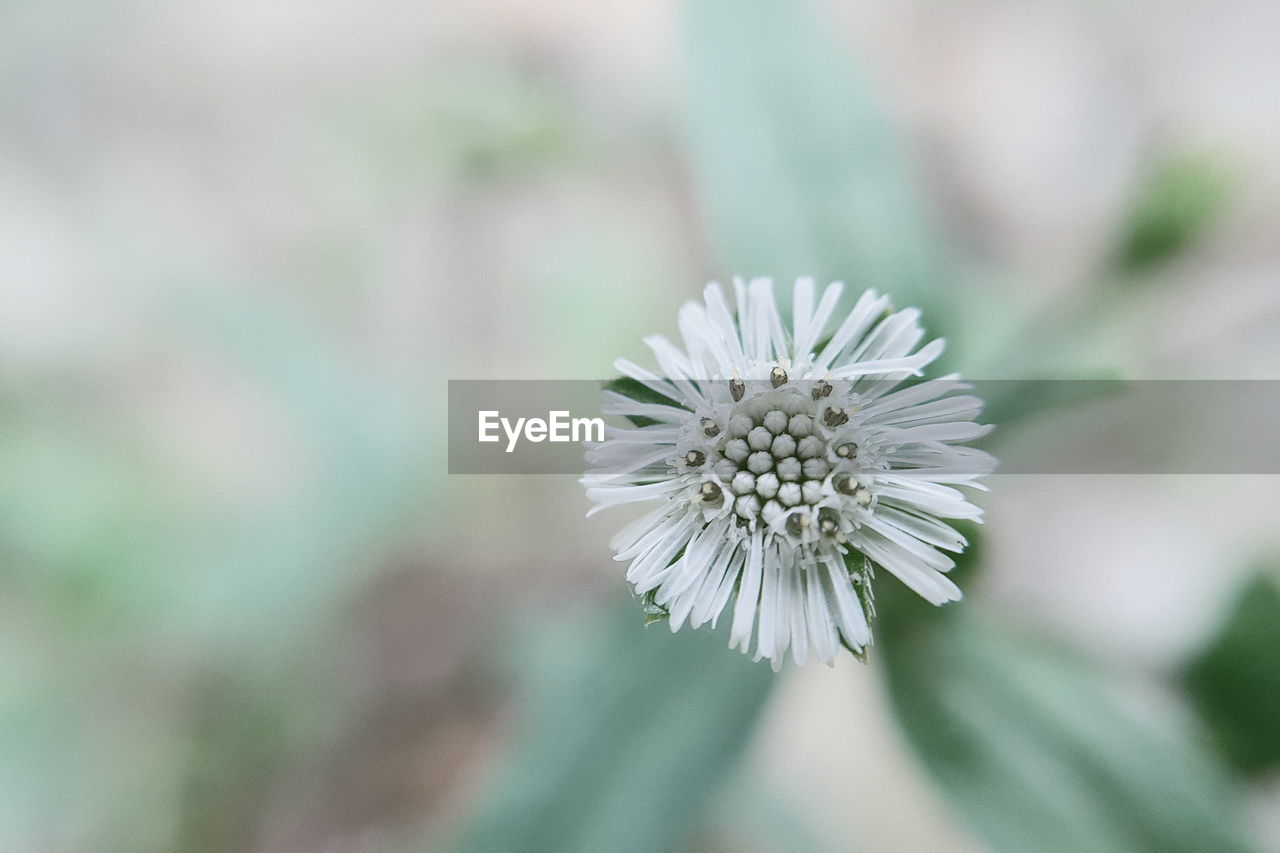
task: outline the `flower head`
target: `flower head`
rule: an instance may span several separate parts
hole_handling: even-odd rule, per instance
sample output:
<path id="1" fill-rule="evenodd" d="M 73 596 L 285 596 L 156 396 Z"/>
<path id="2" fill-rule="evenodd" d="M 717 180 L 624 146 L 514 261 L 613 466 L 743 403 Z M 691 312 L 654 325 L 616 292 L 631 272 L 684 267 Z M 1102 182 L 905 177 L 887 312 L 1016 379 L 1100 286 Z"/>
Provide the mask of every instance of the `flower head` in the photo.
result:
<path id="1" fill-rule="evenodd" d="M 621 359 L 615 366 L 625 376 L 606 391 L 605 413 L 627 416 L 635 428 L 608 428 L 605 441 L 587 450 L 593 469 L 581 479 L 597 509 L 641 500 L 657 506 L 621 531 L 611 541 L 618 561 L 631 561 L 626 575 L 655 618 L 666 618 L 672 630 L 716 621 L 732 600 L 731 646 L 747 651 L 755 639 L 755 659 L 768 658 L 777 669 L 788 650 L 803 665 L 810 652 L 832 664 L 841 644 L 860 656 L 871 642 L 873 566 L 880 566 L 934 605 L 961 598 L 960 589 L 944 574 L 955 564 L 943 551 L 961 552 L 967 541 L 942 519 L 980 519 L 981 511 L 953 486 L 972 486 L 996 464 L 986 452 L 959 445 L 990 430 L 976 423 L 982 400 L 953 392 L 966 389 L 955 375 L 906 384 L 942 353 L 942 339 L 919 346 L 925 335 L 915 308 L 894 312 L 888 298 L 869 289 L 838 324 L 831 323 L 843 285 L 829 284 L 818 300 L 810 278 L 795 282 L 791 328 L 784 325 L 770 280 L 735 281 L 736 313 L 718 284 L 707 285 L 702 303 L 688 302 L 678 314 L 683 350 L 659 335 L 647 338 L 662 374 Z"/>

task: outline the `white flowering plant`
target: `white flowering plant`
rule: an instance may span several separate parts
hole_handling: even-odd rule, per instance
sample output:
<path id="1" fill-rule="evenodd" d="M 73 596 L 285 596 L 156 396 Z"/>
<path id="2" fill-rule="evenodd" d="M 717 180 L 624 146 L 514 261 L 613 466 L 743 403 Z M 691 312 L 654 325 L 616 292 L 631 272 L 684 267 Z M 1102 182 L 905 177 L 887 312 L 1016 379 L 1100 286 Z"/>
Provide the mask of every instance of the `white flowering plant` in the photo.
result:
<path id="1" fill-rule="evenodd" d="M 703 302 L 688 302 L 678 314 L 683 349 L 660 335 L 647 338 L 661 372 L 621 359 L 615 365 L 624 376 L 606 389 L 605 412 L 631 419 L 632 427 L 614 427 L 586 455 L 594 467 L 581 479 L 596 508 L 641 502 L 655 506 L 612 538 L 617 560 L 629 562 L 627 579 L 644 601 L 649 621 L 666 620 L 672 629 L 712 624 L 732 605 L 731 644 L 780 666 L 788 651 L 798 665 L 814 656 L 830 665 L 842 646 L 862 658 L 872 640 L 874 569 L 879 566 L 934 605 L 957 600 L 961 590 L 945 575 L 967 543 L 948 521 L 981 519 L 982 512 L 959 488 L 982 489 L 979 478 L 996 467 L 992 455 L 962 443 L 983 436 L 991 427 L 977 423 L 982 404 L 954 374 L 920 382 L 923 372 L 943 351 L 942 339 L 927 341 L 917 308 L 894 310 L 888 297 L 868 289 L 842 318 L 835 316 L 844 285 L 830 284 L 818 295 L 812 278 L 794 283 L 790 323 L 784 323 L 772 280 L 734 281 L 735 305 L 715 282 L 705 288 Z"/>

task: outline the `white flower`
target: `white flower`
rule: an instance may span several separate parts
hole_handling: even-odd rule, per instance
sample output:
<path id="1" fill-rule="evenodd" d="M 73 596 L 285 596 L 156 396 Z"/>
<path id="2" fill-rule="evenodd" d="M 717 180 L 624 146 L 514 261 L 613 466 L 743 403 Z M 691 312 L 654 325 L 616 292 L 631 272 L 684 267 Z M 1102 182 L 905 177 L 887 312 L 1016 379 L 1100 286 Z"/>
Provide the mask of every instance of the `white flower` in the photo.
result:
<path id="1" fill-rule="evenodd" d="M 657 502 L 656 508 L 622 530 L 611 541 L 618 561 L 631 561 L 626 577 L 672 630 L 716 621 L 732 599 L 730 646 L 747 651 L 755 635 L 755 659 L 769 658 L 777 670 L 788 649 L 801 665 L 810 653 L 831 664 L 841 643 L 859 656 L 872 641 L 871 568 L 881 566 L 934 605 L 961 598 L 960 590 L 945 574 L 955 563 L 940 549 L 960 553 L 968 543 L 942 519 L 980 519 L 981 511 L 953 486 L 972 486 L 996 465 L 989 453 L 955 444 L 979 437 L 991 428 L 974 423 L 982 404 L 953 376 L 903 385 L 943 352 L 940 338 L 916 349 L 924 337 L 917 308 L 893 312 L 888 298 L 868 290 L 828 338 L 826 333 L 843 288 L 832 283 L 817 302 L 811 278 L 795 282 L 791 329 L 783 324 L 769 279 L 735 280 L 736 316 L 718 284 L 707 285 L 704 304 L 689 301 L 678 314 L 683 351 L 661 336 L 647 338 L 664 376 L 622 359 L 615 366 L 626 377 L 605 393 L 605 412 L 630 418 L 636 428 L 608 428 L 605 441 L 589 448 L 586 459 L 595 467 L 581 479 L 594 509 L 639 501 Z"/>

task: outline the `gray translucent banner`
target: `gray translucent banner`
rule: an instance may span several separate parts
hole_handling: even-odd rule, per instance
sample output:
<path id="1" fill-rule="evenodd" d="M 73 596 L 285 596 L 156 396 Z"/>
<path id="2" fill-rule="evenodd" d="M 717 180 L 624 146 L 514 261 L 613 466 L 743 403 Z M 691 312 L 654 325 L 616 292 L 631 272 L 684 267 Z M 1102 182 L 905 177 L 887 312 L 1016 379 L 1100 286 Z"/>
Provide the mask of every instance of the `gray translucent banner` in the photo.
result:
<path id="1" fill-rule="evenodd" d="M 972 445 L 991 451 L 1000 461 L 999 474 L 1280 474 L 1280 380 L 966 380 L 969 391 L 987 402 L 981 422 L 995 424 L 995 430 Z M 598 438 L 598 423 L 626 426 L 625 419 L 601 413 L 603 380 L 450 380 L 448 395 L 448 469 L 450 474 L 581 474 L 585 469 L 583 440 Z"/>

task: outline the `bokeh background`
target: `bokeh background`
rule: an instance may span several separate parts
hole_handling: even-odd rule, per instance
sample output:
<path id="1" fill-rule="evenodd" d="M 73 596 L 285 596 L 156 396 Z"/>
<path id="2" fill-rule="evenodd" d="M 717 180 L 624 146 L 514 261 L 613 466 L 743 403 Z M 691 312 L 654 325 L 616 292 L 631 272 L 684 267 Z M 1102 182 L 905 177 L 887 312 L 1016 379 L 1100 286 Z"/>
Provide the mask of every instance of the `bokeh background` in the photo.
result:
<path id="1" fill-rule="evenodd" d="M 19 0 L 0 10 L 0 851 L 818 850 L 1280 850 L 1280 484 L 1275 477 L 995 477 L 964 603 L 928 613 L 894 600 L 891 578 L 881 578 L 884 628 L 870 662 L 772 672 L 725 649 L 725 633 L 644 631 L 605 543 L 621 518 L 582 518 L 588 504 L 572 477 L 449 477 L 444 465 L 444 397 L 448 378 L 607 378 L 615 356 L 644 360 L 641 335 L 674 331 L 675 308 L 713 277 L 811 274 L 889 290 L 951 340 L 951 364 L 976 377 L 1280 378 L 1280 6 L 1269 2 L 729 2 L 222 2 Z"/>

